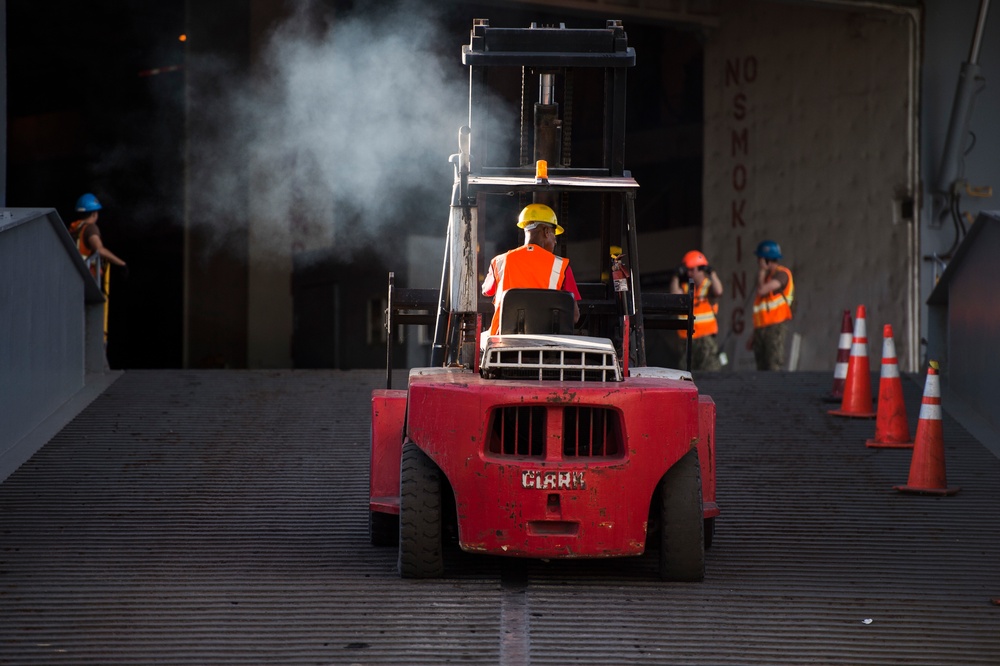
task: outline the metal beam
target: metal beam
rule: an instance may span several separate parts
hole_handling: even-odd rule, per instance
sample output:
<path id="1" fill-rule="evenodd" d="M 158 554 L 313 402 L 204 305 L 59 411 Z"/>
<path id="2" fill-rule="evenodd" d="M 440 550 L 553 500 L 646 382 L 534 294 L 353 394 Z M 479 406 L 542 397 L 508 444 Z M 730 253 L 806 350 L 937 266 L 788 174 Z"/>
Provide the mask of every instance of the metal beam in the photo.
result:
<path id="1" fill-rule="evenodd" d="M 483 3 L 501 5 L 509 8 L 511 4 L 516 4 L 589 13 L 606 18 L 624 19 L 637 18 L 667 23 L 695 25 L 706 27 L 718 26 L 719 20 L 719 0 L 676 0 L 669 2 L 662 0 L 634 0 L 628 5 L 622 4 L 620 0 L 522 0 L 515 2 L 496 0 Z"/>

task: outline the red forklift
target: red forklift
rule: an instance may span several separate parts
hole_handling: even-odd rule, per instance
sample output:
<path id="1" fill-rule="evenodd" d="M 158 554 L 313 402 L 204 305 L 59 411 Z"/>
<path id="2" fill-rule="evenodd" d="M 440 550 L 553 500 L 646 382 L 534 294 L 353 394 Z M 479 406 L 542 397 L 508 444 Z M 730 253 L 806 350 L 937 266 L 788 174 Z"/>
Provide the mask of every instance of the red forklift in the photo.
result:
<path id="1" fill-rule="evenodd" d="M 523 558 L 613 558 L 657 552 L 660 578 L 673 581 L 701 581 L 719 510 L 715 492 L 715 404 L 699 391 L 688 370 L 646 366 L 646 328 L 694 330 L 690 296 L 641 291 L 635 205 L 638 184 L 624 168 L 626 71 L 636 62 L 621 21 L 609 20 L 604 28 L 571 29 L 561 25 L 502 29 L 477 18 L 461 55 L 470 75 L 469 124 L 459 130 L 459 152 L 452 156 L 454 183 L 439 289 L 402 288 L 390 272 L 385 325 L 388 333 L 386 389 L 372 392 L 369 537 L 374 545 L 398 547 L 399 574 L 407 579 L 444 576 L 444 546 L 453 539 L 464 552 Z M 573 295 L 559 290 L 510 290 L 502 299 L 499 335 L 488 335 L 493 306 L 479 291 L 491 257 L 481 249 L 515 233 L 516 210 L 530 203 L 547 203 L 579 243 L 557 248 L 557 254 L 570 254 L 581 296 L 579 322 L 573 323 Z M 429 366 L 410 369 L 406 389 L 392 389 L 394 330 L 406 324 L 434 325 Z M 520 118 L 510 101 L 520 85 Z"/>

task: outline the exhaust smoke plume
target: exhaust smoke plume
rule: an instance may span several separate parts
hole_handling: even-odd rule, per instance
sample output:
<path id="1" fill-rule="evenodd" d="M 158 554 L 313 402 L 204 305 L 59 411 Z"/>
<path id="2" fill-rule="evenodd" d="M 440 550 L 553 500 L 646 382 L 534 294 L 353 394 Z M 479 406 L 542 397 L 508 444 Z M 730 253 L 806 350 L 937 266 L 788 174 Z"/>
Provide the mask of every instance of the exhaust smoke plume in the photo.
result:
<path id="1" fill-rule="evenodd" d="M 377 242 L 389 229 L 444 235 L 453 172 L 447 157 L 457 150 L 457 129 L 467 122 L 467 74 L 460 62 L 461 35 L 441 34 L 434 8 L 405 2 L 377 16 L 320 16 L 311 2 L 271 33 L 261 61 L 240 84 L 223 63 L 197 62 L 189 115 L 198 116 L 198 129 L 189 133 L 189 216 L 195 228 L 208 235 L 214 248 L 238 241 L 246 219 L 259 221 L 251 225 L 254 243 L 282 254 L 358 242 L 362 237 Z"/>

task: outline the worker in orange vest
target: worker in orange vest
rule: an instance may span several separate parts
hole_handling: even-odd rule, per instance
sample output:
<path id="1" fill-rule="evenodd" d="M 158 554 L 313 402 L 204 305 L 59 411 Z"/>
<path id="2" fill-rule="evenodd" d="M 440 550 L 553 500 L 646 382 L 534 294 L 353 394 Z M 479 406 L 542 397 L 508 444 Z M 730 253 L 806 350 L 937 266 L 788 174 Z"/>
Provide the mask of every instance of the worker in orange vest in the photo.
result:
<path id="1" fill-rule="evenodd" d="M 70 224 L 69 231 L 76 243 L 77 248 L 93 276 L 106 296 L 110 295 L 110 271 L 105 262 L 121 267 L 127 272 L 126 263 L 103 244 L 100 231 L 97 225 L 98 213 L 102 208 L 98 199 L 92 193 L 86 193 L 79 197 L 76 206 L 77 219 Z M 104 344 L 108 343 L 109 317 L 109 303 L 107 297 L 104 304 L 103 321 Z"/>
<path id="2" fill-rule="evenodd" d="M 492 296 L 495 310 L 490 327 L 490 335 L 496 335 L 499 330 L 499 306 L 506 291 L 510 289 L 523 288 L 563 289 L 574 294 L 574 322 L 578 321 L 580 314 L 577 302 L 582 298 L 569 265 L 569 260 L 555 255 L 556 236 L 565 232 L 551 207 L 543 204 L 533 203 L 525 207 L 519 215 L 517 226 L 524 230 L 524 245 L 493 258 L 482 286 L 483 296 Z"/>
<path id="3" fill-rule="evenodd" d="M 792 305 L 794 298 L 794 283 L 791 271 L 777 262 L 783 257 L 778 243 L 771 240 L 761 241 L 754 252 L 758 259 L 758 271 L 753 311 L 754 331 L 748 344 L 753 350 L 758 370 L 781 370 L 785 360 L 785 346 L 788 330 L 792 316 Z"/>
<path id="4" fill-rule="evenodd" d="M 709 264 L 706 256 L 701 251 L 691 250 L 684 255 L 682 264 L 671 278 L 669 289 L 674 294 L 688 293 L 690 278 L 694 285 L 693 312 L 694 318 L 692 340 L 692 363 L 691 370 L 720 370 L 722 366 L 717 343 L 718 324 L 716 316 L 718 311 L 718 299 L 723 293 L 723 286 L 717 274 Z M 677 332 L 682 339 L 686 339 L 688 334 L 687 330 L 681 330 Z"/>
<path id="5" fill-rule="evenodd" d="M 125 267 L 126 263 L 103 244 L 100 231 L 97 225 L 98 216 L 102 207 L 98 199 L 92 193 L 86 193 L 79 198 L 76 205 L 77 219 L 70 224 L 69 231 L 76 242 L 78 250 L 83 258 L 90 268 L 92 275 L 101 282 L 99 271 L 100 260 L 106 261 L 121 267 Z"/>

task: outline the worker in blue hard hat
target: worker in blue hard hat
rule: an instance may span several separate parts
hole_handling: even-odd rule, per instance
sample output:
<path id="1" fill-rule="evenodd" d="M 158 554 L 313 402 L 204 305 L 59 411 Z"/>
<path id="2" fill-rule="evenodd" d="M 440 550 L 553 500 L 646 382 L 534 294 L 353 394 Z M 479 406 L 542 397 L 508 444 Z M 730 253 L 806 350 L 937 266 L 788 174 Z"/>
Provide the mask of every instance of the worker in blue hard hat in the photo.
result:
<path id="1" fill-rule="evenodd" d="M 110 273 L 108 264 L 113 264 L 127 270 L 126 263 L 103 244 L 101 233 L 96 223 L 102 206 L 96 196 L 90 193 L 84 193 L 77 201 L 75 208 L 76 218 L 69 226 L 69 231 L 76 242 L 79 251 L 90 271 L 106 296 L 110 294 Z M 106 298 L 104 305 L 103 328 L 105 345 L 108 340 L 108 302 Z"/>
<path id="2" fill-rule="evenodd" d="M 75 209 L 76 219 L 69 225 L 69 231 L 75 240 L 80 254 L 88 264 L 94 277 L 99 279 L 99 266 L 102 260 L 118 266 L 125 267 L 126 263 L 103 244 L 101 233 L 97 225 L 98 216 L 102 206 L 96 196 L 90 193 L 84 193 L 77 201 Z"/>
<path id="3" fill-rule="evenodd" d="M 748 345 L 753 350 L 758 370 L 781 370 L 785 360 L 785 343 L 792 316 L 792 305 L 794 298 L 794 283 L 791 271 L 779 263 L 782 258 L 780 246 L 774 240 L 764 240 L 759 243 L 754 253 L 758 260 L 758 268 L 753 309 L 754 330 Z"/>

